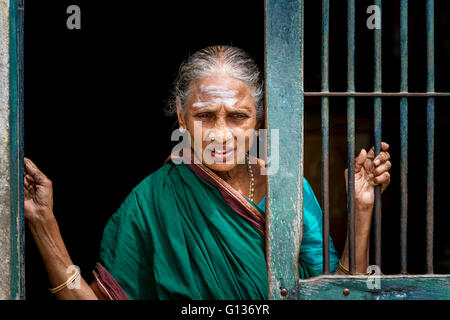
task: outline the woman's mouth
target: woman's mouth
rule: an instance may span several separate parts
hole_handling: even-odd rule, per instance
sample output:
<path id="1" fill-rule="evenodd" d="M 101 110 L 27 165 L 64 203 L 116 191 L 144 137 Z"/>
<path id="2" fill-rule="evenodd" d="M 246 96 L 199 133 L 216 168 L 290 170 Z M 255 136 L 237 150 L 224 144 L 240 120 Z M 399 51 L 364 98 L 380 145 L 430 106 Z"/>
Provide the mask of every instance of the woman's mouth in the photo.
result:
<path id="1" fill-rule="evenodd" d="M 225 160 L 229 158 L 233 155 L 234 151 L 234 149 L 222 150 L 224 149 L 215 149 L 211 151 L 211 156 L 219 160 Z"/>

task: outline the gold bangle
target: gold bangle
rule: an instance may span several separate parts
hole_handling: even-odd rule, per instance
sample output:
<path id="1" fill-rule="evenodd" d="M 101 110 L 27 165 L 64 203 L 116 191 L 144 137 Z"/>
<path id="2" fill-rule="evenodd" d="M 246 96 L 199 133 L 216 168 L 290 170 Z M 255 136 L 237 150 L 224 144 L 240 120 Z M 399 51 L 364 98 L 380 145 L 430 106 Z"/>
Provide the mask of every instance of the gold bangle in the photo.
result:
<path id="1" fill-rule="evenodd" d="M 57 293 L 65 288 L 77 278 L 80 274 L 80 272 L 78 268 L 77 267 L 75 274 L 71 276 L 68 280 L 61 284 L 56 287 L 52 288 L 49 288 L 49 290 L 52 294 L 56 294 Z"/>
<path id="2" fill-rule="evenodd" d="M 350 274 L 349 270 L 348 270 L 342 265 L 340 261 L 339 260 L 338 269 L 340 270 L 344 273 L 346 274 Z"/>
<path id="3" fill-rule="evenodd" d="M 350 271 L 343 266 L 339 260 L 338 269 L 340 270 L 346 274 L 351 275 Z M 370 272 L 366 273 L 354 273 L 354 275 L 370 275 Z"/>

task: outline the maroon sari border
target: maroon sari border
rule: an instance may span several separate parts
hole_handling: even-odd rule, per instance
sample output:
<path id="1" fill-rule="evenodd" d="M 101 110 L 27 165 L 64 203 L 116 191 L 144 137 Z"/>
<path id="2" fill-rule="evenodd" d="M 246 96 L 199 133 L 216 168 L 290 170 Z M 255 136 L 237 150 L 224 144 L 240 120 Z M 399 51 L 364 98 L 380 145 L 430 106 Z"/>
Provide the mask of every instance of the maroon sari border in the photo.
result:
<path id="1" fill-rule="evenodd" d="M 168 163 L 171 159 L 175 158 L 179 159 L 181 158 L 186 165 L 198 176 L 209 182 L 219 190 L 227 204 L 239 215 L 250 223 L 263 235 L 265 235 L 265 218 L 244 196 L 216 174 L 208 168 L 202 164 L 195 164 L 192 160 L 193 154 L 189 155 L 186 158 L 184 154 L 176 155 L 170 154 L 164 162 L 164 164 Z"/>
<path id="2" fill-rule="evenodd" d="M 130 300 L 130 299 L 110 273 L 99 263 L 97 261 L 95 268 L 93 272 L 97 286 L 100 292 L 106 297 L 110 300 Z"/>

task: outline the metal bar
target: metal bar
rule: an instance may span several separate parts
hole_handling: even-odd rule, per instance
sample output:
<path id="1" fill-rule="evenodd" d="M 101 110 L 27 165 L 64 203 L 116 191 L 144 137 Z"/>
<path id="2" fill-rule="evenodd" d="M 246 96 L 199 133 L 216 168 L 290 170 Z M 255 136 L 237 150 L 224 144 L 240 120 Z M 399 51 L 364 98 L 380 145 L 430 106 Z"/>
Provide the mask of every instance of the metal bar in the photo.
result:
<path id="1" fill-rule="evenodd" d="M 348 192 L 347 199 L 348 221 L 348 232 L 349 242 L 348 246 L 349 260 L 349 270 L 352 275 L 356 272 L 355 230 L 355 214 L 354 201 L 355 197 L 354 182 L 354 175 L 355 137 L 355 97 L 348 97 L 347 114 L 347 135 L 348 157 Z M 347 67 L 348 71 L 347 76 L 347 91 L 351 92 L 355 92 L 355 83 L 354 78 L 355 74 L 354 70 L 355 60 L 355 0 L 348 0 L 347 13 L 347 33 Z"/>
<path id="2" fill-rule="evenodd" d="M 433 244 L 434 222 L 434 209 L 433 207 L 434 201 L 434 132 L 435 102 L 433 97 L 429 97 L 427 100 L 427 197 L 426 232 L 426 267 L 428 275 L 433 273 Z M 426 5 L 426 22 L 427 44 L 427 91 L 434 91 L 434 78 L 435 74 L 434 51 L 434 0 L 427 0 Z"/>
<path id="3" fill-rule="evenodd" d="M 298 260 L 301 242 L 303 221 L 302 217 L 303 209 L 303 150 L 304 146 L 303 133 L 303 115 L 304 111 L 303 82 L 303 1 L 281 0 L 265 0 L 265 57 L 266 79 L 266 121 L 269 133 L 268 146 L 268 160 L 269 166 L 267 174 L 268 198 L 268 204 L 266 216 L 266 229 L 269 299 L 298 299 L 299 285 L 299 265 Z M 274 138 L 272 133 L 278 130 L 279 141 Z M 274 167 L 278 157 L 278 168 Z"/>
<path id="4" fill-rule="evenodd" d="M 444 92 L 428 92 L 422 93 L 400 92 L 304 92 L 304 96 L 313 97 L 373 97 L 450 97 L 450 93 Z"/>
<path id="5" fill-rule="evenodd" d="M 407 228 L 408 206 L 408 124 L 408 101 L 406 97 L 402 97 L 400 104 L 400 134 L 401 144 L 400 167 L 401 177 L 400 175 L 401 193 L 401 215 L 400 228 L 401 268 L 401 274 L 407 274 Z M 400 47 L 401 69 L 401 78 L 400 89 L 403 93 L 408 91 L 408 0 L 401 0 L 400 5 Z"/>
<path id="6" fill-rule="evenodd" d="M 322 197 L 323 219 L 323 232 L 322 236 L 323 242 L 323 274 L 327 275 L 330 274 L 329 257 L 329 101 L 328 97 L 322 97 L 321 105 L 321 115 L 322 123 L 321 127 L 322 139 Z M 329 91 L 329 81 L 328 77 L 329 73 L 329 0 L 322 0 L 322 64 L 321 68 L 322 78 L 322 91 Z"/>
<path id="7" fill-rule="evenodd" d="M 381 186 L 376 186 L 375 188 L 374 219 L 375 249 L 375 263 L 381 270 L 381 194 Z M 381 28 L 374 31 L 374 92 L 382 92 L 382 39 Z M 382 102 L 381 97 L 374 97 L 374 139 L 375 143 L 374 150 L 376 156 L 381 152 L 382 122 Z M 375 3 L 380 9 L 382 13 L 382 0 L 376 0 Z"/>

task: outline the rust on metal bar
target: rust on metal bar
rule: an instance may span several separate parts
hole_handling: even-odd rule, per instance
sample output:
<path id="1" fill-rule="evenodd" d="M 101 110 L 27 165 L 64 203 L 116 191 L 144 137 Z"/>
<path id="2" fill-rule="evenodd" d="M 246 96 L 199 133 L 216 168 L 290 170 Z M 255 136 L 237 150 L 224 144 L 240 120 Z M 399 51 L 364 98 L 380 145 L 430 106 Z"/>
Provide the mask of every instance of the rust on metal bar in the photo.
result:
<path id="1" fill-rule="evenodd" d="M 348 97 L 347 114 L 347 135 L 348 157 L 348 192 L 347 199 L 348 221 L 348 238 L 349 270 L 352 275 L 356 272 L 356 261 L 355 238 L 355 214 L 354 201 L 355 197 L 354 178 L 355 165 L 354 161 L 355 151 L 355 97 Z M 350 93 L 355 91 L 355 70 L 354 72 L 355 64 L 355 0 L 348 0 L 347 13 L 347 57 L 348 55 L 347 64 L 347 89 Z"/>
<path id="2" fill-rule="evenodd" d="M 330 274 L 329 257 L 329 101 L 328 97 L 321 97 L 321 118 L 322 122 L 321 126 L 322 140 L 322 197 L 323 219 L 322 241 L 323 245 L 323 274 L 327 275 Z M 328 77 L 329 73 L 328 65 L 329 61 L 329 0 L 322 0 L 322 64 L 321 68 L 322 78 L 322 91 L 328 91 L 329 81 Z"/>
<path id="3" fill-rule="evenodd" d="M 375 246 L 375 263 L 381 270 L 381 186 L 379 185 L 375 187 L 374 220 Z M 381 28 L 374 29 L 374 92 L 382 92 L 382 41 Z M 374 139 L 375 143 L 374 150 L 376 156 L 381 152 L 382 122 L 382 104 L 381 97 L 374 97 Z M 382 4 L 381 0 L 376 0 L 375 3 L 382 11 Z"/>
<path id="4" fill-rule="evenodd" d="M 400 235 L 400 241 L 401 255 L 400 259 L 401 267 L 401 274 L 407 274 L 407 228 L 408 206 L 408 187 L 407 183 L 408 165 L 408 101 L 406 97 L 402 97 L 400 104 L 400 136 L 401 144 L 400 167 L 401 202 Z M 400 90 L 404 92 L 408 91 L 408 0 L 401 0 L 400 5 L 400 37 L 401 77 Z"/>
<path id="5" fill-rule="evenodd" d="M 434 150 L 435 102 L 433 97 L 429 97 L 427 100 L 427 195 L 426 206 L 427 210 L 426 217 L 426 267 L 428 275 L 433 273 L 433 244 L 434 222 Z M 427 91 L 434 91 L 435 66 L 434 61 L 434 0 L 427 0 L 426 5 L 426 22 L 427 44 Z"/>

